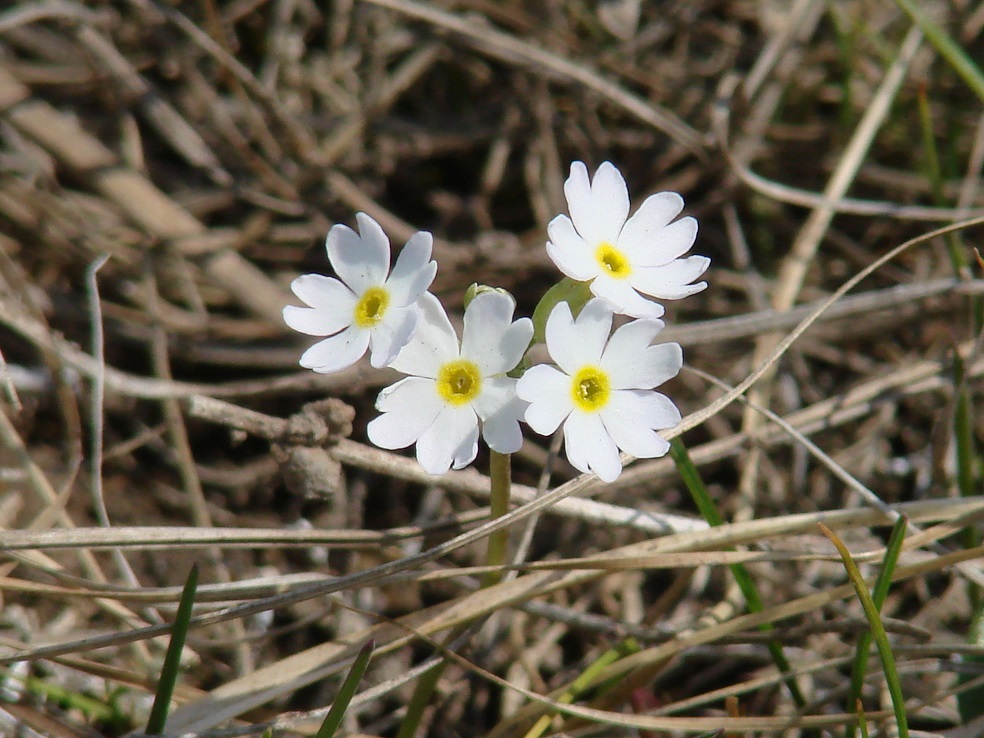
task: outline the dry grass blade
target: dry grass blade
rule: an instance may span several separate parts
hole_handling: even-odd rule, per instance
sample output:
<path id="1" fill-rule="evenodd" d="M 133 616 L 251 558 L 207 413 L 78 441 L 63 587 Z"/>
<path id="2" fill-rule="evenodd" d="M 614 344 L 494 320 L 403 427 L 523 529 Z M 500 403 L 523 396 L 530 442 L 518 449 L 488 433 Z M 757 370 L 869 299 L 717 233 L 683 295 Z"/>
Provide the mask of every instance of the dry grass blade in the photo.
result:
<path id="1" fill-rule="evenodd" d="M 441 29 L 454 32 L 484 52 L 510 62 L 521 62 L 555 77 L 576 83 L 622 108 L 644 122 L 664 131 L 696 155 L 702 155 L 701 135 L 672 113 L 640 99 L 589 69 L 586 65 L 574 63 L 490 28 L 475 25 L 460 17 L 411 0 L 367 0 L 370 2 L 431 23 Z"/>

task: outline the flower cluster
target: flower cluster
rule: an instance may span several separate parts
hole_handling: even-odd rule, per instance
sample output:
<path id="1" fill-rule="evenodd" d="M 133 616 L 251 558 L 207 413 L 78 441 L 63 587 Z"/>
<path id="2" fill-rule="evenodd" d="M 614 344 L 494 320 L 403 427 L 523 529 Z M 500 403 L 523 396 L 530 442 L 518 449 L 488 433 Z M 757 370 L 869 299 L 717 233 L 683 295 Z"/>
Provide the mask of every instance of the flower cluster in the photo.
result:
<path id="1" fill-rule="evenodd" d="M 308 274 L 294 280 L 292 290 L 307 307 L 286 306 L 283 318 L 293 330 L 324 338 L 302 354 L 299 364 L 320 373 L 337 372 L 354 364 L 369 350 L 373 367 L 389 366 L 408 376 L 381 391 L 375 406 L 382 413 L 368 424 L 369 440 L 385 449 L 399 449 L 415 444 L 417 460 L 428 473 L 440 474 L 469 465 L 477 456 L 479 435 L 495 451 L 507 455 L 521 448 L 523 420 L 537 433 L 552 434 L 563 424 L 565 452 L 573 467 L 611 482 L 621 474 L 620 450 L 642 459 L 665 455 L 670 445 L 657 432 L 675 426 L 682 416 L 671 400 L 654 389 L 679 373 L 683 353 L 677 343 L 652 344 L 663 327 L 663 307 L 652 299 L 678 299 L 705 289 L 706 282 L 695 282 L 710 265 L 706 256 L 684 256 L 696 241 L 697 223 L 692 217 L 678 218 L 684 203 L 678 193 L 666 192 L 650 195 L 630 218 L 629 195 L 622 174 L 605 161 L 591 179 L 583 162 L 574 162 L 564 188 L 570 215 L 558 215 L 548 226 L 547 254 L 567 279 L 543 298 L 543 326 L 525 318 L 514 319 L 515 299 L 503 291 L 480 287 L 466 304 L 461 341 L 439 299 L 428 291 L 436 273 L 431 234 L 419 231 L 410 238 L 390 270 L 390 243 L 379 225 L 365 213 L 357 214 L 358 233 L 343 225 L 332 226 L 326 241 L 327 256 L 337 278 Z M 521 368 L 535 333 L 543 336 L 553 364 Z M 616 314 L 631 318 L 613 329 Z"/>

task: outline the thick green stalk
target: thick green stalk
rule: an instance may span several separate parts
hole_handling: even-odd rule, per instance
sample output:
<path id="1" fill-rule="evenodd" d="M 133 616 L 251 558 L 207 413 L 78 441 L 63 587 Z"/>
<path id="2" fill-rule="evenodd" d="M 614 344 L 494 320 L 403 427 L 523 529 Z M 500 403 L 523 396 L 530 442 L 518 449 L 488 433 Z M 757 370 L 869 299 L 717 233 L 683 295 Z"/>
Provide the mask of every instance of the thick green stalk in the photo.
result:
<path id="1" fill-rule="evenodd" d="M 510 507 L 511 485 L 511 455 L 490 451 L 490 477 L 491 481 L 490 518 L 495 519 L 507 513 Z M 509 531 L 504 528 L 493 532 L 489 535 L 486 562 L 488 566 L 504 566 L 507 562 Z M 483 586 L 488 587 L 502 581 L 503 571 L 490 571 L 483 576 Z"/>
<path id="2" fill-rule="evenodd" d="M 439 681 L 449 662 L 445 659 L 420 677 L 407 708 L 407 712 L 398 731 L 397 738 L 412 738 L 417 733 L 425 708 L 429 703 Z M 498 453 L 490 450 L 490 475 L 491 483 L 490 506 L 490 515 L 492 519 L 500 517 L 509 511 L 511 492 L 511 455 Z M 507 563 L 508 545 L 508 529 L 495 531 L 489 536 L 486 560 L 487 565 L 501 567 Z M 502 570 L 487 572 L 483 577 L 482 584 L 483 588 L 493 586 L 502 580 Z M 452 642 L 468 625 L 456 628 L 445 640 L 445 644 Z"/>

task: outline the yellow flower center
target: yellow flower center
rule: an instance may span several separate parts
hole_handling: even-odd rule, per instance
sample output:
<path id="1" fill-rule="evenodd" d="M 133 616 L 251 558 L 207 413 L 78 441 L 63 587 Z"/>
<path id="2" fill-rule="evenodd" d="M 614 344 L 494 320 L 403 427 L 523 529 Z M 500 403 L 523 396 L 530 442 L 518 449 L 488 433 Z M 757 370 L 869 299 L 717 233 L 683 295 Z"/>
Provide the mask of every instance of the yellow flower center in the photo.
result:
<path id="1" fill-rule="evenodd" d="M 465 359 L 459 359 L 445 364 L 439 370 L 436 383 L 438 393 L 445 401 L 452 405 L 459 406 L 472 401 L 481 391 L 482 379 L 478 367 L 472 362 Z"/>
<path id="2" fill-rule="evenodd" d="M 606 241 L 601 243 L 597 248 L 595 252 L 595 258 L 604 270 L 611 276 L 619 279 L 623 279 L 629 276 L 632 271 L 629 261 L 623 253 L 610 243 Z"/>
<path id="3" fill-rule="evenodd" d="M 382 287 L 371 287 L 364 292 L 354 308 L 354 324 L 360 328 L 371 328 L 380 322 L 385 314 L 390 301 L 390 294 Z"/>
<path id="4" fill-rule="evenodd" d="M 571 388 L 571 396 L 576 407 L 585 412 L 596 412 L 602 408 L 608 403 L 611 393 L 610 381 L 607 373 L 598 367 L 592 366 L 585 366 L 578 371 L 572 379 Z"/>

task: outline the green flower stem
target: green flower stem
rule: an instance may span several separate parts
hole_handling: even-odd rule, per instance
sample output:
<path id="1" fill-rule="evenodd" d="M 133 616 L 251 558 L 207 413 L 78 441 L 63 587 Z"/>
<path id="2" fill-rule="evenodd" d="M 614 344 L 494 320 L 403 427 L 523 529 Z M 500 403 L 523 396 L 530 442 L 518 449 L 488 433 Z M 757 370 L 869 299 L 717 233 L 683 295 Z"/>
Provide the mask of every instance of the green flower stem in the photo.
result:
<path id="1" fill-rule="evenodd" d="M 399 728 L 397 738 L 412 738 L 417 732 L 425 710 L 449 662 L 445 659 L 421 676 L 418 681 L 407 707 L 407 712 Z M 491 483 L 490 506 L 490 515 L 492 519 L 500 517 L 509 511 L 511 492 L 511 455 L 498 453 L 490 450 L 490 475 Z M 508 529 L 495 531 L 489 536 L 486 560 L 487 565 L 501 567 L 507 563 L 508 543 Z M 503 571 L 488 571 L 482 578 L 482 588 L 493 586 L 502 580 Z M 450 643 L 466 629 L 469 625 L 462 625 L 452 631 L 445 640 L 445 644 Z"/>
<path id="2" fill-rule="evenodd" d="M 511 485 L 511 455 L 490 451 L 490 475 L 491 481 L 490 514 L 493 520 L 507 513 L 510 507 Z M 490 566 L 504 566 L 507 562 L 509 529 L 501 529 L 489 534 L 486 564 Z M 502 580 L 503 571 L 489 571 L 483 577 L 483 587 L 489 587 Z"/>
<path id="3" fill-rule="evenodd" d="M 842 559 L 845 569 L 862 605 L 881 659 L 886 682 L 893 706 L 899 738 L 909 738 L 904 698 L 891 647 L 878 610 L 863 578 L 849 551 L 841 539 L 832 531 L 820 522 L 819 527 L 823 533 L 836 547 Z"/>

